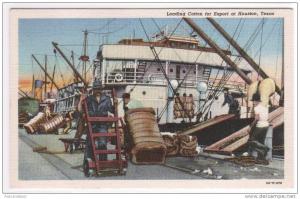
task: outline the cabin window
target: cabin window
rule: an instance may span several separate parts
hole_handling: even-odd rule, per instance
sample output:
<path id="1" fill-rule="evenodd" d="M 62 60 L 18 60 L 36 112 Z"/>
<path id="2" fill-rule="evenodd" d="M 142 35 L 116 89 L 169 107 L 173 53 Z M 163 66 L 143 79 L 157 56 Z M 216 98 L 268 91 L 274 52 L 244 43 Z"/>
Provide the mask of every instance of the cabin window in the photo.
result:
<path id="1" fill-rule="evenodd" d="M 170 70 L 171 74 L 173 71 L 172 67 Z"/>
<path id="2" fill-rule="evenodd" d="M 194 74 L 196 74 L 196 71 L 194 69 Z"/>
<path id="3" fill-rule="evenodd" d="M 184 70 L 181 72 L 186 73 L 186 71 Z"/>
<path id="4" fill-rule="evenodd" d="M 190 48 L 195 49 L 196 47 L 196 45 L 194 44 L 190 44 Z"/>
<path id="5" fill-rule="evenodd" d="M 157 71 L 160 71 L 162 69 L 158 68 L 157 67 Z"/>

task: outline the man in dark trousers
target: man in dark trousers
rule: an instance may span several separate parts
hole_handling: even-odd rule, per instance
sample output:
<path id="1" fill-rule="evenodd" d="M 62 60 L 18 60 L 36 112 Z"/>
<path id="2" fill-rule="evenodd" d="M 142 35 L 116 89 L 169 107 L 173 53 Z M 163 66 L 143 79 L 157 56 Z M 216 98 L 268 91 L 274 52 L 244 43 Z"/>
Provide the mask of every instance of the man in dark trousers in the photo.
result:
<path id="1" fill-rule="evenodd" d="M 235 99 L 234 98 L 230 92 L 229 92 L 228 88 L 224 88 L 224 101 L 222 105 L 223 107 L 226 104 L 230 105 L 229 106 L 229 110 L 228 114 L 238 114 L 239 110 L 239 104 L 237 100 Z"/>
<path id="2" fill-rule="evenodd" d="M 114 114 L 114 107 L 111 100 L 109 96 L 107 96 L 103 93 L 102 92 L 102 87 L 100 82 L 98 81 L 94 81 L 92 90 L 93 92 L 94 93 L 86 98 L 87 102 L 88 114 L 91 117 L 107 117 L 109 112 Z M 107 133 L 108 129 L 111 124 L 112 123 L 106 122 L 93 122 L 92 125 L 92 129 L 94 133 Z M 106 150 L 107 148 L 107 142 L 106 137 L 101 137 L 96 140 L 96 149 L 101 150 Z M 87 143 L 85 153 L 85 159 L 92 158 L 92 154 L 91 149 L 92 147 L 91 142 L 88 137 L 87 139 Z M 100 160 L 107 160 L 107 155 L 105 154 L 100 154 L 99 157 Z M 83 97 L 82 97 L 81 101 L 85 98 Z"/>
<path id="3" fill-rule="evenodd" d="M 255 119 L 251 125 L 249 132 L 250 136 L 248 142 L 249 146 L 249 150 L 248 151 L 250 155 L 253 151 L 257 151 L 257 159 L 265 161 L 265 163 L 267 163 L 266 158 L 267 153 L 270 149 L 269 147 L 265 145 L 265 141 L 267 132 L 269 127 L 268 116 L 269 118 L 268 108 L 263 103 L 259 102 L 255 107 L 254 109 Z"/>

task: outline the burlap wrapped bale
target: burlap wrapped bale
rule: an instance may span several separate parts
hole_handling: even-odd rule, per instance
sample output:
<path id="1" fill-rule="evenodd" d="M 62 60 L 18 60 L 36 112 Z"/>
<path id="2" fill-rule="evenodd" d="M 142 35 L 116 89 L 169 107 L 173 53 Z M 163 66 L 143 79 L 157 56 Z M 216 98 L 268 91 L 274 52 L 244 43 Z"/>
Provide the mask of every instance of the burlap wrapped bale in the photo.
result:
<path id="1" fill-rule="evenodd" d="M 41 133 L 45 133 L 47 134 L 55 132 L 58 128 L 62 127 L 65 123 L 64 119 L 62 115 L 56 115 L 56 116 L 49 120 L 44 122 L 45 123 L 41 123 L 39 127 Z"/>
<path id="2" fill-rule="evenodd" d="M 177 134 L 163 134 L 162 136 L 166 145 L 167 149 L 167 156 L 174 156 L 178 154 L 179 150 L 179 142 Z"/>
<path id="3" fill-rule="evenodd" d="M 174 113 L 173 111 L 174 117 L 175 119 L 180 118 L 193 118 L 194 116 L 194 100 L 192 96 L 184 97 L 183 96 L 181 97 L 175 97 L 175 102 L 173 107 Z M 181 99 L 182 105 L 180 102 Z M 178 99 L 180 98 L 180 100 Z"/>
<path id="4" fill-rule="evenodd" d="M 197 137 L 196 136 L 180 135 L 178 137 L 180 145 L 179 150 L 179 154 L 182 156 L 187 156 L 191 157 L 192 156 L 196 156 L 198 153 L 196 149 L 198 145 L 197 141 Z"/>
<path id="5" fill-rule="evenodd" d="M 39 129 L 39 125 L 44 122 L 46 121 L 46 117 L 45 113 L 41 112 L 39 112 L 36 116 L 31 119 L 28 123 L 24 124 L 24 127 L 28 134 L 32 134 L 38 131 Z"/>
<path id="6" fill-rule="evenodd" d="M 167 149 L 158 127 L 155 116 L 155 111 L 151 108 L 138 108 L 136 109 L 131 109 L 125 114 L 126 119 L 129 129 L 129 133 L 131 137 L 133 144 L 131 151 L 132 162 L 138 164 L 161 164 L 165 162 L 165 158 Z"/>

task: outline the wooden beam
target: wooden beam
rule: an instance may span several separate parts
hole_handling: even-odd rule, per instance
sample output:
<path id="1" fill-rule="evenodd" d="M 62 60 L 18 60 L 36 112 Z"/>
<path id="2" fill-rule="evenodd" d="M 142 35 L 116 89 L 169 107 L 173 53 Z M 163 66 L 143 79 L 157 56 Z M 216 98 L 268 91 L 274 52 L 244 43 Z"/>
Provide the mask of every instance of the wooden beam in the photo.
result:
<path id="1" fill-rule="evenodd" d="M 184 129 L 186 130 L 176 132 L 177 134 L 182 135 L 189 135 L 195 133 L 201 133 L 201 131 L 207 128 L 222 122 L 228 120 L 232 119 L 236 117 L 234 114 L 227 114 L 229 115 L 224 115 L 218 116 L 203 122 L 195 125 L 188 129 Z"/>
<path id="2" fill-rule="evenodd" d="M 211 145 L 206 147 L 204 150 L 206 152 L 212 152 L 224 154 L 230 154 L 230 153 L 246 144 L 248 142 L 249 136 L 250 125 L 248 125 L 243 128 L 224 138 L 216 142 Z M 278 126 L 284 122 L 283 120 L 284 108 L 280 107 L 270 113 L 268 121 L 273 127 L 274 128 Z M 227 144 L 225 143 L 230 143 L 229 145 L 228 145 L 223 148 L 222 147 Z M 231 143 L 230 142 L 233 140 L 235 140 Z"/>
<path id="3" fill-rule="evenodd" d="M 61 50 L 58 46 L 58 43 L 52 42 L 52 44 L 54 47 L 60 54 L 71 68 L 75 74 L 80 80 L 81 81 L 84 83 L 85 87 L 89 86 L 88 85 L 86 81 L 84 79 L 72 64 Z"/>
<path id="4" fill-rule="evenodd" d="M 232 37 L 212 18 L 207 18 L 207 19 L 219 32 L 239 53 L 262 78 L 269 78 L 269 77 L 255 61 L 246 53 L 244 49 L 240 47 L 240 45 L 235 41 L 233 37 Z M 280 94 L 281 90 L 275 83 L 277 93 Z"/>

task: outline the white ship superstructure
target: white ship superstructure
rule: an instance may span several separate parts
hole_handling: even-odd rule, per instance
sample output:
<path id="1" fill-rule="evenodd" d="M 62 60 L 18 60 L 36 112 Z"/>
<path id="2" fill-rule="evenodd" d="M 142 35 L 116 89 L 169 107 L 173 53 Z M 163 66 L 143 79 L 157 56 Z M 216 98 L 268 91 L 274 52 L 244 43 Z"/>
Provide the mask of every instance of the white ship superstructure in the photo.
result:
<path id="1" fill-rule="evenodd" d="M 174 100 L 170 98 L 174 93 L 169 90 L 167 77 L 169 81 L 180 85 L 177 92 L 181 96 L 193 96 L 195 113 L 201 109 L 201 101 L 205 101 L 208 93 L 212 90 L 216 89 L 215 86 L 220 79 L 215 79 L 217 70 L 222 72 L 233 71 L 222 60 L 211 48 L 199 47 L 198 41 L 194 38 L 178 37 L 171 37 L 166 40 L 161 40 L 153 43 L 145 42 L 141 39 L 132 40 L 128 39 L 121 40 L 118 44 L 112 44 L 102 45 L 95 63 L 94 78 L 101 80 L 104 86 L 114 86 L 120 99 L 124 92 L 130 93 L 133 99 L 142 101 L 143 105 L 147 107 L 153 107 L 156 111 L 161 123 L 165 123 L 182 122 L 182 118 L 175 119 L 173 113 Z M 215 99 L 210 108 L 205 110 L 209 113 L 209 118 L 218 115 L 228 113 L 228 108 L 220 106 L 225 99 L 221 96 L 217 99 Z M 243 92 L 246 84 L 227 81 L 223 87 L 227 87 L 233 91 Z M 198 83 L 206 84 L 208 89 L 201 93 L 197 87 Z M 123 107 L 121 102 L 119 109 L 122 112 Z M 230 56 L 230 51 L 223 51 Z M 195 114 L 191 121 L 195 121 Z M 250 71 L 243 70 L 246 74 Z"/>

